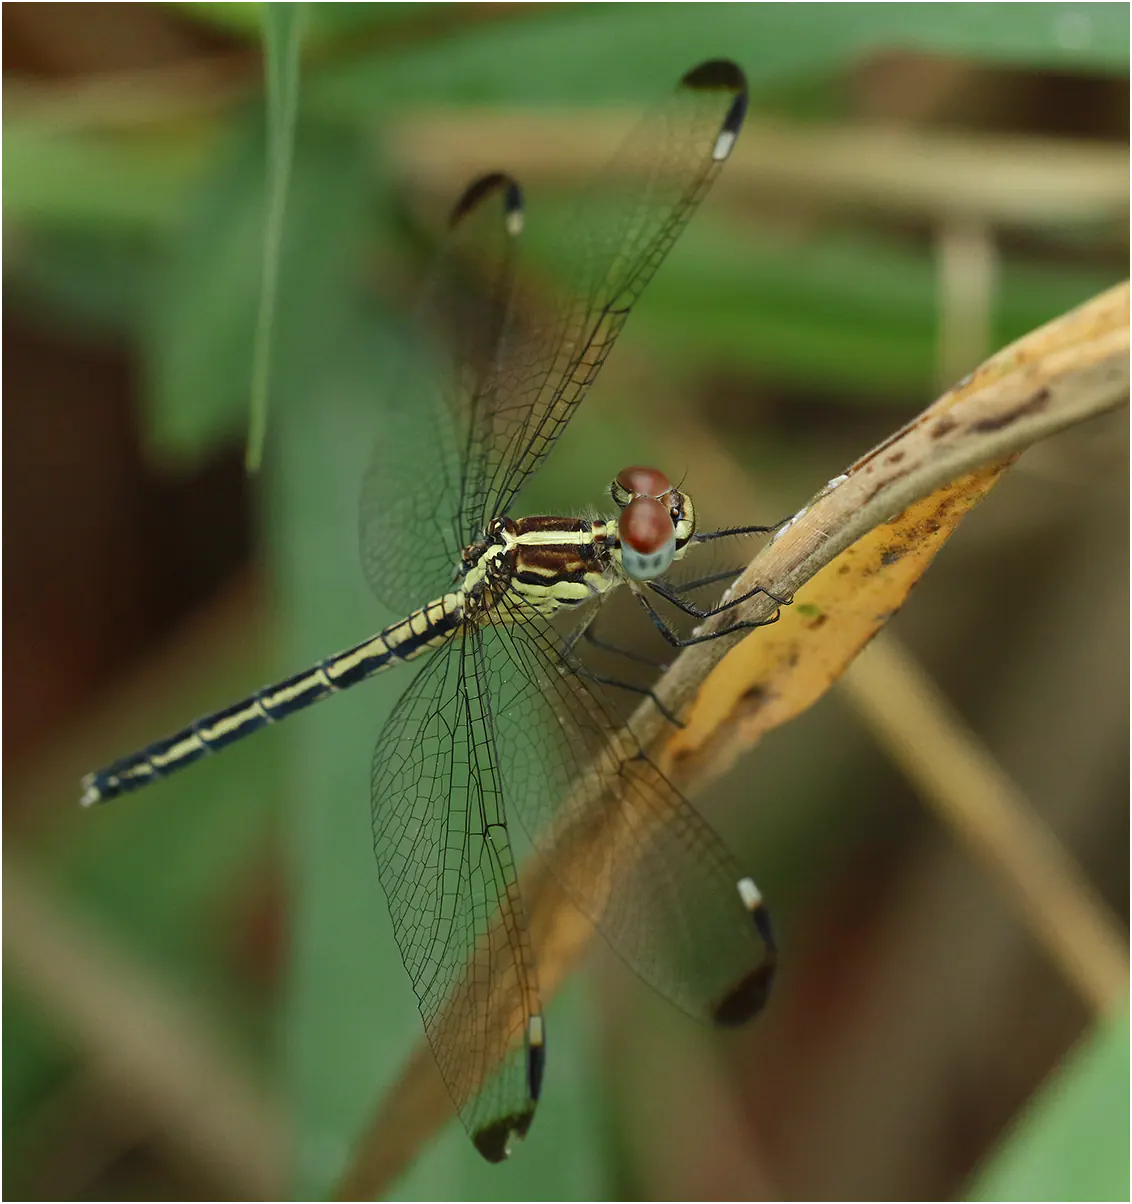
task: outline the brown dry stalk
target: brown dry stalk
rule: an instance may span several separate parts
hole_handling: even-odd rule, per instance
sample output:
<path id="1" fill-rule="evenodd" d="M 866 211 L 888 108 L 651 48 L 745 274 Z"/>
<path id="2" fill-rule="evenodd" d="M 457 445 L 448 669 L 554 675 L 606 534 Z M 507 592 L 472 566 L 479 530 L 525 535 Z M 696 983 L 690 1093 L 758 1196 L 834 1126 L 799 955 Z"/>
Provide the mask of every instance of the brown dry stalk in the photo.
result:
<path id="1" fill-rule="evenodd" d="M 85 1056 L 87 1064 L 129 1122 L 149 1125 L 169 1144 L 184 1151 L 241 1198 L 279 1199 L 286 1143 L 282 1120 L 267 1093 L 235 1064 L 199 1010 L 178 999 L 174 990 L 136 963 L 88 917 L 69 910 L 17 856 L 7 852 L 4 861 L 5 963 L 13 981 L 34 999 L 38 1008 L 55 1022 Z"/>
<path id="2" fill-rule="evenodd" d="M 842 683 L 873 734 L 939 816 L 1011 896 L 1016 911 L 1074 989 L 1094 1012 L 1110 1015 L 1127 1009 L 1129 974 L 1128 941 L 1118 920 L 974 732 L 967 728 L 940 691 L 897 641 L 882 632 L 867 652 L 855 662 Z"/>
<path id="3" fill-rule="evenodd" d="M 711 641 L 683 651 L 656 688 L 658 693 L 687 723 L 674 733 L 649 702 L 629 722 L 635 736 L 675 782 L 688 793 L 698 791 L 766 733 L 816 702 L 900 605 L 966 511 L 981 500 L 1020 451 L 1042 438 L 1127 402 L 1129 386 L 1129 290 L 1126 282 L 1053 321 L 996 354 L 901 430 L 855 463 L 820 494 L 751 563 L 730 591 L 736 598 L 761 585 L 778 596 L 795 595 L 779 622 L 744 639 Z M 381 1106 L 337 1192 L 338 1198 L 361 1199 L 384 1193 L 434 1131 L 449 1118 L 452 1109 L 426 1044 L 421 1042 Z M 586 946 L 591 931 L 538 866 L 524 876 L 523 889 L 539 961 L 542 996 L 548 999 Z M 723 630 L 736 622 L 768 619 L 776 608 L 771 598 L 758 594 L 703 626 Z M 585 839 L 564 846 L 562 856 L 585 859 L 589 848 Z"/>
<path id="4" fill-rule="evenodd" d="M 1087 221 L 1112 221 L 1114 234 L 1125 225 L 1129 195 L 1127 148 L 1102 142 L 889 128 L 867 125 L 803 126 L 749 115 L 743 137 L 716 191 L 734 197 L 788 197 L 807 202 L 867 207 L 878 212 L 984 223 L 1007 228 Z M 573 180 L 595 171 L 629 128 L 635 113 L 590 108 L 582 121 L 577 111 L 521 112 L 488 108 L 419 110 L 392 125 L 389 135 L 394 155 L 404 174 L 446 198 L 505 150 L 507 166 L 527 185 L 540 179 Z"/>

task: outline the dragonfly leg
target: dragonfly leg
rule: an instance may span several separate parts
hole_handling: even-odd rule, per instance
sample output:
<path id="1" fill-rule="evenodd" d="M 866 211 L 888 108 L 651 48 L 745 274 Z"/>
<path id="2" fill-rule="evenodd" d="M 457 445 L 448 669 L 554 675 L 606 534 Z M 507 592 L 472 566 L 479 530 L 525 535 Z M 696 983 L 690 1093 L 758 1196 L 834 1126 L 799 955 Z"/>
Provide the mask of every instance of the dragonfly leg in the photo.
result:
<path id="1" fill-rule="evenodd" d="M 567 637 L 560 650 L 560 655 L 569 668 L 579 676 L 590 681 L 649 697 L 654 703 L 664 718 L 677 727 L 685 726 L 665 705 L 651 688 L 595 672 L 572 656 L 573 650 L 582 637 L 594 647 L 650 667 L 663 669 L 667 666 L 625 649 L 620 648 L 601 639 L 593 632 L 596 611 Z"/>
<path id="2" fill-rule="evenodd" d="M 793 601 L 792 597 L 781 597 L 761 586 L 757 586 L 743 595 L 711 608 L 700 608 L 666 585 L 655 581 L 649 581 L 648 587 L 687 614 L 699 619 L 704 619 L 727 611 L 760 594 L 770 598 L 780 606 L 788 605 Z"/>
<path id="3" fill-rule="evenodd" d="M 733 568 L 716 572 L 707 576 L 677 583 L 666 583 L 668 589 L 677 594 L 684 595 L 699 589 L 725 581 L 733 581 L 741 574 L 743 566 L 738 566 Z"/>
<path id="4" fill-rule="evenodd" d="M 564 661 L 574 667 L 572 656 L 573 651 L 580 639 L 584 636 L 590 640 L 589 630 L 596 617 L 596 610 L 584 618 L 583 622 L 566 636 L 559 650 L 560 655 Z"/>
<path id="5" fill-rule="evenodd" d="M 755 629 L 776 623 L 782 615 L 780 610 L 767 620 L 738 622 L 724 630 L 705 633 L 685 638 L 678 635 L 642 592 L 636 592 L 636 596 L 659 632 L 673 647 L 682 648 L 704 643 L 738 631 Z M 669 598 L 682 609 L 686 609 L 681 600 Z M 669 597 L 665 592 L 657 590 L 662 596 Z M 757 588 L 753 593 L 767 592 Z M 655 588 L 655 583 L 649 582 L 650 587 Z M 728 606 L 719 609 L 726 610 Z M 720 613 L 718 611 L 706 613 Z"/>
<path id="6" fill-rule="evenodd" d="M 592 625 L 586 628 L 583 634 L 586 641 L 594 647 L 606 652 L 661 671 L 667 670 L 669 664 L 618 646 L 599 638 L 595 633 Z"/>
<path id="7" fill-rule="evenodd" d="M 766 526 L 741 526 L 729 528 L 725 528 L 710 532 L 697 533 L 694 537 L 694 542 L 706 542 L 712 540 L 734 536 L 766 534 L 776 531 L 792 520 L 795 515 L 791 514 L 772 525 Z"/>
<path id="8" fill-rule="evenodd" d="M 563 657 L 569 659 L 578 643 L 582 639 L 592 646 L 600 650 L 663 672 L 669 668 L 669 664 L 618 646 L 599 637 L 595 630 L 599 610 L 595 609 L 565 639 L 560 650 Z"/>
<path id="9" fill-rule="evenodd" d="M 671 711 L 651 688 L 643 685 L 623 681 L 609 676 L 597 673 L 584 666 L 579 666 L 574 670 L 578 675 L 586 680 L 607 686 L 624 690 L 650 698 L 665 719 L 674 726 L 681 729 L 686 725 Z"/>

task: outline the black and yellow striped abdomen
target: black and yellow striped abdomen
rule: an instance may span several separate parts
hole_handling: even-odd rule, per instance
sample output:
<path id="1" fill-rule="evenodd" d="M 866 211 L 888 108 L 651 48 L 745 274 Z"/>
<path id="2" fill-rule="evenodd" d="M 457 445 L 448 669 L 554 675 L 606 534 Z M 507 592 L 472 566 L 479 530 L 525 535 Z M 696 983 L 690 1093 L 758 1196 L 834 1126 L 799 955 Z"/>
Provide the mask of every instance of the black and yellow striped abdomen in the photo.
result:
<path id="1" fill-rule="evenodd" d="M 178 732 L 83 778 L 82 805 L 92 805 L 140 788 L 289 715 L 396 664 L 408 661 L 447 641 L 463 621 L 463 593 L 458 591 L 433 601 L 364 642 L 324 660 L 304 672 L 264 688 L 239 702 L 203 717 Z"/>

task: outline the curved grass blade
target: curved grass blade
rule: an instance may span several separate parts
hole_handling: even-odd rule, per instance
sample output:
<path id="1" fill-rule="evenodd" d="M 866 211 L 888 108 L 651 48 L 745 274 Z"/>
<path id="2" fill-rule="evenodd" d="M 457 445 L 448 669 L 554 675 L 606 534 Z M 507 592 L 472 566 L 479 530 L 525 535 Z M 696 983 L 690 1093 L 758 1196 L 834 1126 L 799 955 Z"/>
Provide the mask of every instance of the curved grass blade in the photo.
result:
<path id="1" fill-rule="evenodd" d="M 245 468 L 251 473 L 259 470 L 266 430 L 272 337 L 285 210 L 291 170 L 299 78 L 299 56 L 306 5 L 301 3 L 266 3 L 263 16 L 267 115 L 267 206 L 264 228 L 264 246 L 260 300 L 253 352 L 248 443 L 245 454 Z"/>

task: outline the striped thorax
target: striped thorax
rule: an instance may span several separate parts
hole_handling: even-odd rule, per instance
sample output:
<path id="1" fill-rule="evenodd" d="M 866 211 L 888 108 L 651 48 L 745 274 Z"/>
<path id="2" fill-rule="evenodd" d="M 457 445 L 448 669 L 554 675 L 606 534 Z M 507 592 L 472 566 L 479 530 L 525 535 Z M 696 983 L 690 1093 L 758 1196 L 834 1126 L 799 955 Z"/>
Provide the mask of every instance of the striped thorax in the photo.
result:
<path id="1" fill-rule="evenodd" d="M 652 468 L 635 467 L 623 470 L 611 484 L 611 494 L 622 513 L 613 520 L 547 516 L 493 520 L 483 540 L 465 550 L 462 586 L 467 619 L 475 619 L 496 605 L 505 592 L 522 608 L 544 616 L 589 602 L 621 583 L 637 584 L 661 575 L 684 553 L 695 532 L 694 508 L 689 495 L 672 486 L 664 474 Z"/>

